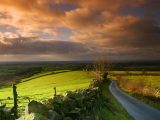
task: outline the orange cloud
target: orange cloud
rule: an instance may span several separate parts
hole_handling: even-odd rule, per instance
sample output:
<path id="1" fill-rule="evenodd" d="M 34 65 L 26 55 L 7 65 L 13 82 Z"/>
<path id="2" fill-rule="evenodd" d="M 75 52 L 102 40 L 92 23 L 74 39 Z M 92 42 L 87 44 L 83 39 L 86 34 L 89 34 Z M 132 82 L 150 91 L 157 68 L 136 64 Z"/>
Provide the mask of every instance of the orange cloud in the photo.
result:
<path id="1" fill-rule="evenodd" d="M 85 8 L 78 8 L 78 9 L 67 12 L 66 13 L 66 19 L 65 17 L 64 25 L 65 25 L 69 28 L 74 29 L 78 30 L 77 29 L 81 30 L 82 28 L 82 30 L 87 29 L 91 29 L 95 27 L 97 25 L 101 24 L 102 20 L 102 17 L 98 14 L 94 13 L 97 12 L 91 9 Z"/>
<path id="2" fill-rule="evenodd" d="M 120 8 L 127 4 L 138 4 L 142 2 L 144 0 L 136 0 L 136 2 L 128 2 L 125 0 L 93 0 L 92 2 L 89 0 L 59 0 L 1 0 L 0 7 L 0 12 L 4 14 L 4 17 L 1 17 L 0 22 L 0 24 L 5 24 L 10 25 L 22 30 L 29 31 L 33 31 L 44 30 L 44 32 L 48 30 L 48 29 L 53 30 L 49 27 L 52 25 L 54 27 L 60 27 L 58 26 L 64 27 L 75 28 L 84 27 L 82 28 L 91 27 L 93 23 L 95 25 L 100 24 L 104 21 L 104 18 L 100 15 L 102 14 L 101 12 L 109 14 L 113 16 L 114 16 L 116 12 L 118 12 Z M 71 11 L 64 11 L 55 7 L 57 5 L 62 5 L 60 4 L 65 5 L 71 4 L 77 6 L 77 8 Z M 54 5 L 54 7 L 51 6 Z"/>
<path id="3" fill-rule="evenodd" d="M 46 2 L 42 2 L 41 0 L 25 0 L 27 1 L 19 0 L 1 0 L 0 7 L 0 13 L 2 13 L 2 15 L 0 19 L 0 24 L 4 24 L 12 26 L 20 30 L 20 31 L 29 32 L 35 31 L 46 32 L 46 31 L 48 32 L 52 30 L 53 32 L 50 32 L 51 34 L 54 33 L 54 28 L 53 30 L 52 28 L 57 27 L 57 23 L 58 25 L 62 19 L 64 12 L 56 9 L 50 9 L 46 4 Z M 51 29 L 51 25 L 53 25 L 53 26 Z"/>

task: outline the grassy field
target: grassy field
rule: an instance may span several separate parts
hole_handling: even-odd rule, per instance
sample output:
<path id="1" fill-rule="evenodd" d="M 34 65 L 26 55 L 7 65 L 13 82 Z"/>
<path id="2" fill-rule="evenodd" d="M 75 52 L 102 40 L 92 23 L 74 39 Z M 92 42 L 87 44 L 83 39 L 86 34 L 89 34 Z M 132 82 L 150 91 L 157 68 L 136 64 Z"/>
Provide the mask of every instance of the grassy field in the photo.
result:
<path id="1" fill-rule="evenodd" d="M 11 62 L 7 63 L 0 63 L 0 88 L 12 85 L 14 83 L 19 83 L 22 79 L 27 78 L 27 79 L 32 76 L 35 78 L 37 76 L 39 76 L 45 74 L 49 74 L 53 72 L 54 71 L 71 70 L 81 71 L 85 67 L 86 63 L 76 62 Z M 30 79 L 32 79 L 31 77 Z"/>
<path id="2" fill-rule="evenodd" d="M 112 79 L 113 79 L 117 80 L 119 76 L 120 77 L 122 77 L 120 78 L 130 82 L 138 82 L 142 80 L 145 82 L 146 86 L 149 86 L 155 88 L 160 88 L 160 72 L 158 71 L 146 71 L 145 74 L 142 74 L 142 71 L 112 71 L 111 74 Z"/>
<path id="3" fill-rule="evenodd" d="M 66 91 L 71 90 L 79 89 L 87 87 L 92 79 L 92 78 L 88 76 L 85 72 L 81 71 L 56 71 L 56 74 L 54 71 L 53 74 L 47 72 L 47 73 L 38 74 L 29 78 L 23 79 L 22 82 L 16 85 L 17 87 L 18 96 L 23 97 L 23 98 L 28 97 L 32 100 L 42 101 L 53 97 L 54 92 L 53 88 L 56 87 L 57 89 L 57 94 L 64 94 Z M 10 87 L 6 88 L 0 89 L 0 99 L 5 99 L 9 96 L 12 100 L 12 89 L 13 88 Z M 20 106 L 24 107 L 27 103 L 27 100 L 20 100 L 19 106 Z M 12 106 L 13 101 L 11 100 L 6 101 L 12 103 L 6 105 Z"/>
<path id="4" fill-rule="evenodd" d="M 122 79 L 123 79 L 130 82 L 138 82 L 142 80 L 143 80 L 146 86 L 149 86 L 153 88 L 160 88 L 160 76 L 144 76 L 139 75 L 135 76 L 123 76 Z"/>

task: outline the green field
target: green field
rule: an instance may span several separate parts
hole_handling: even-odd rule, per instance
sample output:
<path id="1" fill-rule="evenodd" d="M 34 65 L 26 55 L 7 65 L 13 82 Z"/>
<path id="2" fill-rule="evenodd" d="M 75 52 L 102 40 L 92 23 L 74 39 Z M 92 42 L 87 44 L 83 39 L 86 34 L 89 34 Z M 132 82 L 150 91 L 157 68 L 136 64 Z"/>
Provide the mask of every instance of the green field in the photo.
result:
<path id="1" fill-rule="evenodd" d="M 160 88 L 160 72 L 158 71 L 146 71 L 144 75 L 142 75 L 142 71 L 126 71 L 128 72 L 124 71 L 112 71 L 111 74 L 112 79 L 118 80 L 116 79 L 119 77 L 120 77 L 125 80 L 131 82 L 140 82 L 138 81 L 143 80 L 145 82 L 146 86 L 149 86 L 155 88 Z"/>
<path id="2" fill-rule="evenodd" d="M 135 76 L 123 76 L 122 79 L 132 82 L 140 82 L 138 81 L 143 80 L 145 82 L 146 86 L 149 86 L 153 88 L 160 88 L 160 76 L 142 76 L 139 75 Z"/>
<path id="3" fill-rule="evenodd" d="M 82 71 L 57 71 L 57 73 L 53 72 L 55 73 L 48 75 L 48 73 L 44 73 L 33 76 L 29 78 L 23 79 L 22 82 L 16 85 L 17 87 L 18 96 L 23 97 L 23 98 L 28 97 L 32 100 L 42 101 L 53 97 L 54 92 L 53 88 L 56 87 L 57 89 L 57 94 L 63 94 L 67 91 L 70 90 L 74 90 L 83 88 L 88 87 L 92 78 Z M 0 99 L 6 99 L 7 97 L 11 97 L 12 100 L 12 89 L 13 88 L 9 87 L 7 88 L 0 89 Z M 27 101 L 28 100 L 20 100 L 20 106 L 24 107 L 26 105 Z M 9 100 L 7 102 L 13 103 L 13 101 Z M 12 104 L 7 104 L 10 106 L 12 106 Z"/>

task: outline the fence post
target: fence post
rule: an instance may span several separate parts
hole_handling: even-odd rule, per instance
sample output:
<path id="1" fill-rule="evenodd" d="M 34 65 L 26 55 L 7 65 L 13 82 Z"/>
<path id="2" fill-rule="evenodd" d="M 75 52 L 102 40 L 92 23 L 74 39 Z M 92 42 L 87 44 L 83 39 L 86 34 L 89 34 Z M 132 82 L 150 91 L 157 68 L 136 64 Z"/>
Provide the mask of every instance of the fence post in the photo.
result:
<path id="1" fill-rule="evenodd" d="M 54 87 L 54 96 L 56 96 L 56 87 Z"/>
<path id="2" fill-rule="evenodd" d="M 13 96 L 14 102 L 14 106 L 13 113 L 14 111 L 14 116 L 17 120 L 18 116 L 18 109 L 17 111 L 18 107 L 17 101 L 18 101 L 17 97 L 18 97 L 16 89 L 16 85 L 14 84 L 12 85 L 13 89 Z"/>

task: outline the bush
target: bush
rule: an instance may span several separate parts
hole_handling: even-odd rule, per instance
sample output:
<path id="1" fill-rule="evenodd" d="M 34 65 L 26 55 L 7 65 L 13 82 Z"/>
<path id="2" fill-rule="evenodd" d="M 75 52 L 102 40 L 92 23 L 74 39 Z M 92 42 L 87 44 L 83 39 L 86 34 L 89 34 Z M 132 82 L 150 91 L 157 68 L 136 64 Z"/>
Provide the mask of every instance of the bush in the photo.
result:
<path id="1" fill-rule="evenodd" d="M 1 105 L 3 106 L 0 106 L 0 120 L 14 120 L 14 116 L 12 114 L 10 109 L 7 109 L 5 105 Z"/>

